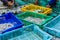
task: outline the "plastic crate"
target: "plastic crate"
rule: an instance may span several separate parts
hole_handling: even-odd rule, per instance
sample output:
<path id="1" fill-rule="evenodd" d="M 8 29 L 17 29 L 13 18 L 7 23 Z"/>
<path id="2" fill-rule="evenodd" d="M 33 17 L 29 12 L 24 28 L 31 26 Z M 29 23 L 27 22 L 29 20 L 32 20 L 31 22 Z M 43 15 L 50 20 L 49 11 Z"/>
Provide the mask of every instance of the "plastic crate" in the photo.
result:
<path id="1" fill-rule="evenodd" d="M 45 6 L 48 4 L 50 0 L 39 0 L 39 5 L 47 7 Z"/>
<path id="2" fill-rule="evenodd" d="M 23 28 L 24 27 L 32 24 L 34 24 L 27 21 L 21 19 L 24 24 Z M 18 18 L 19 18 L 19 17 L 18 16 Z"/>
<path id="3" fill-rule="evenodd" d="M 22 5 L 30 4 L 33 3 L 33 4 L 37 1 L 33 0 L 15 0 L 15 2 L 21 6 Z"/>
<path id="4" fill-rule="evenodd" d="M 17 18 L 13 15 L 14 14 L 10 12 L 10 13 L 5 14 L 1 16 L 0 17 L 0 24 L 10 23 L 14 25 L 12 27 L 8 27 L 8 28 L 3 30 L 1 33 L 4 33 L 15 29 L 20 28 L 24 25 L 23 24 L 22 21 Z"/>
<path id="5" fill-rule="evenodd" d="M 45 27 L 44 30 L 54 36 L 60 37 L 60 15 L 58 16 L 43 26 Z"/>
<path id="6" fill-rule="evenodd" d="M 16 15 L 18 16 L 17 17 L 23 20 L 28 22 L 33 23 L 40 26 L 41 25 L 43 25 L 47 22 L 52 19 L 52 17 L 41 14 L 36 13 L 32 12 L 25 12 L 21 14 Z M 36 20 L 37 22 L 31 21 L 29 21 L 34 19 L 26 20 L 26 18 L 30 17 L 31 17 L 41 20 L 41 21 Z M 37 23 L 38 21 L 40 23 Z M 43 28 L 42 26 L 41 28 Z M 42 20 L 43 20 L 44 21 L 42 21 Z"/>
<path id="7" fill-rule="evenodd" d="M 16 4 L 21 5 L 19 6 L 24 5 L 26 4 L 24 1 L 20 0 L 15 0 Z"/>
<path id="8" fill-rule="evenodd" d="M 46 4 L 48 4 L 46 0 L 39 0 L 39 5 L 47 7 L 46 6 Z"/>
<path id="9" fill-rule="evenodd" d="M 36 5 L 32 4 L 26 6 L 21 8 L 21 9 L 23 12 L 28 11 L 36 12 L 39 13 L 46 14 L 50 14 L 52 10 L 51 8 L 48 8 Z"/>
<path id="10" fill-rule="evenodd" d="M 31 24 L 33 25 L 25 26 L 27 27 L 17 29 L 4 34 L 1 36 L 0 35 L 1 40 L 51 40 L 52 38 L 52 36 L 46 33 L 40 29 L 39 28 L 38 26 Z"/>

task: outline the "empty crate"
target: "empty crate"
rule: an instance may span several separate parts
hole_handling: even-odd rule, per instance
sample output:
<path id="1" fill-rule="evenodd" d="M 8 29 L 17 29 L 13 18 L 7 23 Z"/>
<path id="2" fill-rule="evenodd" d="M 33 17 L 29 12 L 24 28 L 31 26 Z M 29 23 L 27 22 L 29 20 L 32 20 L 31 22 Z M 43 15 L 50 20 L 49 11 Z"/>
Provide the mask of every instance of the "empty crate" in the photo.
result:
<path id="1" fill-rule="evenodd" d="M 17 29 L 4 34 L 1 36 L 0 37 L 1 40 L 51 40 L 52 38 L 52 36 L 46 33 L 40 29 L 39 28 L 39 27 L 33 24 L 32 25 L 26 26 L 27 27 Z"/>
<path id="2" fill-rule="evenodd" d="M 32 4 L 31 4 L 29 5 L 28 5 L 24 7 L 23 7 L 20 9 L 24 12 L 29 11 L 39 13 L 46 14 L 50 14 L 52 10 L 51 8 L 48 8 L 36 5 Z"/>
<path id="3" fill-rule="evenodd" d="M 0 33 L 4 33 L 18 28 L 21 28 L 23 25 L 22 21 L 16 18 L 13 14 L 14 13 L 8 13 L 6 14 L 5 14 L 1 16 L 0 17 Z"/>
<path id="4" fill-rule="evenodd" d="M 44 30 L 52 35 L 59 37 L 60 37 L 60 15 L 58 16 L 43 26 L 45 27 Z"/>
<path id="5" fill-rule="evenodd" d="M 37 24 L 38 26 L 43 25 L 47 22 L 52 19 L 52 17 L 41 14 L 36 13 L 32 12 L 25 12 L 21 14 L 18 14 L 17 16 L 18 18 L 23 20 L 26 21 L 30 22 L 31 23 Z M 42 26 L 41 28 L 43 28 Z"/>

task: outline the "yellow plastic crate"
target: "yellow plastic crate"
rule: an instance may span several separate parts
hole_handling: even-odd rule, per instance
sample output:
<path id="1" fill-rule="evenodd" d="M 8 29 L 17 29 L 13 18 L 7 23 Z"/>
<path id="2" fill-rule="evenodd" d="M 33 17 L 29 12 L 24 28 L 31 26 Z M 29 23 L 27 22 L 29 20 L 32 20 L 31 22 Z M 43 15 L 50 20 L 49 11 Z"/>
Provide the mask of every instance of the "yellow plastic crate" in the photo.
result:
<path id="1" fill-rule="evenodd" d="M 24 12 L 28 11 L 32 11 L 32 12 L 36 10 L 41 10 L 43 12 L 39 12 L 37 13 L 49 14 L 51 13 L 52 9 L 50 8 L 48 8 L 36 5 L 32 4 L 28 5 L 20 9 Z"/>

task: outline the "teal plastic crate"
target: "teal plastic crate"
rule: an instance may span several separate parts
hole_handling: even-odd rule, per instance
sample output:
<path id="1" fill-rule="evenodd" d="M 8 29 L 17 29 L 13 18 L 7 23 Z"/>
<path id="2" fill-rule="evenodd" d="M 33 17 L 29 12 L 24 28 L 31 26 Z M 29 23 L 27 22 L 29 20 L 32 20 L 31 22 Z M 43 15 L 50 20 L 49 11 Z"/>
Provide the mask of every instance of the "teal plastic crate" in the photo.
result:
<path id="1" fill-rule="evenodd" d="M 33 24 L 32 25 L 26 26 L 27 27 L 17 29 L 10 32 L 6 33 L 2 35 L 1 35 L 0 39 L 3 40 L 51 40 L 52 38 L 53 37 L 40 29 L 39 28 L 39 27 Z"/>
<path id="2" fill-rule="evenodd" d="M 54 36 L 60 37 L 60 15 L 56 17 L 52 20 L 43 26 L 45 27 L 44 30 L 50 34 Z"/>
<path id="3" fill-rule="evenodd" d="M 17 16 L 20 19 L 24 20 L 24 21 L 27 21 L 31 23 L 33 23 L 40 26 L 43 25 L 53 18 L 49 16 L 43 15 L 43 14 L 33 13 L 33 12 L 24 12 L 25 13 L 19 14 Z M 28 18 L 28 17 L 34 17 L 29 20 L 30 19 L 26 20 L 26 18 Z M 33 20 L 33 18 L 37 18 L 37 20 L 36 21 L 30 21 Z M 43 28 L 42 26 L 41 28 Z M 38 20 L 38 19 L 40 19 Z M 44 20 L 42 21 L 42 20 Z M 34 19 L 35 20 L 35 19 Z M 40 20 L 41 20 L 41 21 Z M 36 22 L 37 21 L 37 22 Z"/>
<path id="4" fill-rule="evenodd" d="M 15 3 L 21 6 L 21 5 L 25 5 L 26 3 L 24 1 L 20 0 L 15 0 Z"/>
<path id="5" fill-rule="evenodd" d="M 53 9 L 51 14 L 49 15 L 55 17 L 59 15 L 60 13 L 60 0 L 58 0 L 57 5 L 52 8 Z"/>
<path id="6" fill-rule="evenodd" d="M 19 5 L 20 6 L 24 5 L 31 4 L 33 3 L 34 5 L 35 1 L 36 0 L 25 0 L 27 1 L 21 0 L 15 0 L 15 3 Z"/>

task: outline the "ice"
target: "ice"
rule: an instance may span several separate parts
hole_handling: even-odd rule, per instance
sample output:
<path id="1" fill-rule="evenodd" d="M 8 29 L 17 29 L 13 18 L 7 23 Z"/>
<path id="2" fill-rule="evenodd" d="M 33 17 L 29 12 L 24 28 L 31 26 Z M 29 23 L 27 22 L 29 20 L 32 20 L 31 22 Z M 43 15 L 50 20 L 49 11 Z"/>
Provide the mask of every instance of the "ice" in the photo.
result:
<path id="1" fill-rule="evenodd" d="M 9 23 L 3 23 L 5 24 L 0 24 L 0 33 L 2 33 L 2 31 L 3 31 L 14 26 L 13 24 Z"/>
<path id="2" fill-rule="evenodd" d="M 41 10 L 35 10 L 32 12 L 40 13 L 44 11 Z"/>
<path id="3" fill-rule="evenodd" d="M 28 17 L 23 20 L 25 20 L 38 24 L 42 23 L 45 19 L 38 18 Z"/>

